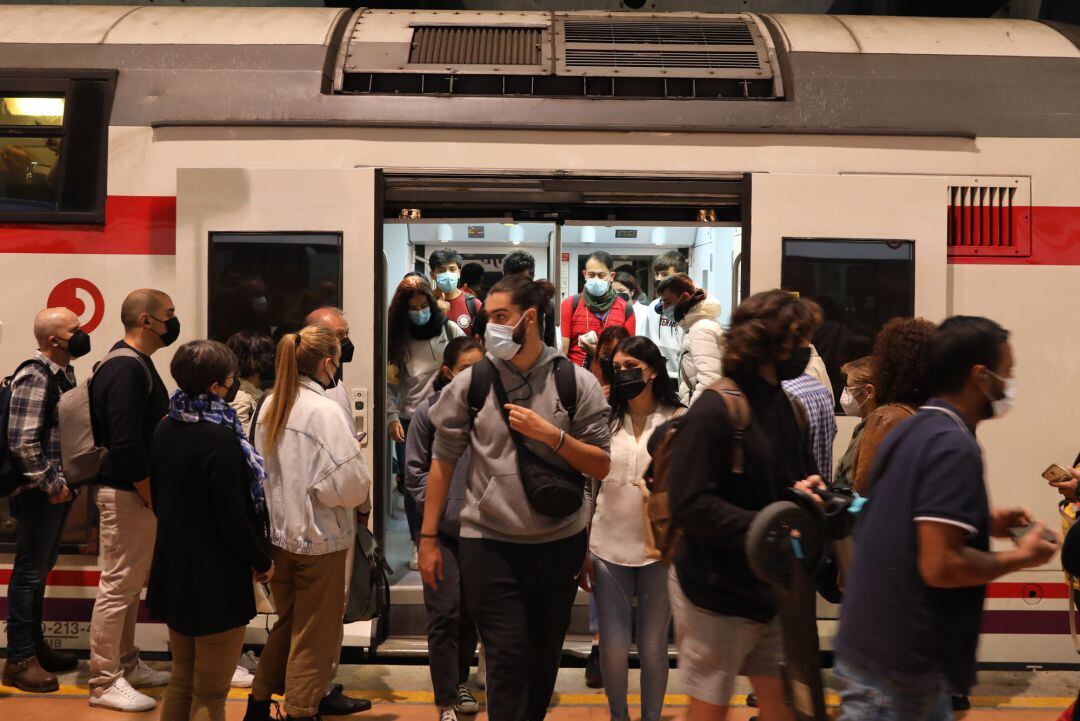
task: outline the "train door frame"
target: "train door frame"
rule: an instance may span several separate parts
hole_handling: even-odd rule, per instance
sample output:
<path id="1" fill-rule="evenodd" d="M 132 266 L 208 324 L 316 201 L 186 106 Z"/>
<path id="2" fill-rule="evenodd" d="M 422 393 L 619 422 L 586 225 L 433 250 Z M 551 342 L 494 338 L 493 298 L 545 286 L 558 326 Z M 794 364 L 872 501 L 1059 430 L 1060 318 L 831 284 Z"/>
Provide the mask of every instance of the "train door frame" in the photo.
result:
<path id="1" fill-rule="evenodd" d="M 384 304 L 379 294 L 382 259 L 381 178 L 375 168 L 276 169 L 222 168 L 181 168 L 177 170 L 177 218 L 176 287 L 173 296 L 178 308 L 191 309 L 184 312 L 197 337 L 207 336 L 210 240 L 217 232 L 300 234 L 318 232 L 340 234 L 341 304 L 351 326 L 350 333 L 361 352 L 342 369 L 359 429 L 370 434 L 363 451 L 375 479 L 383 472 L 381 454 L 374 452 L 386 440 L 384 423 L 375 422 L 379 394 L 374 390 L 385 386 L 385 370 L 376 361 L 384 344 L 380 337 Z M 378 626 L 371 621 L 346 624 L 344 646 L 372 647 L 377 644 Z M 271 619 L 258 617 L 248 626 L 247 643 L 264 643 Z M 362 352 L 371 345 L 366 339 L 372 339 L 376 354 Z M 377 512 L 379 498 L 374 497 Z"/>

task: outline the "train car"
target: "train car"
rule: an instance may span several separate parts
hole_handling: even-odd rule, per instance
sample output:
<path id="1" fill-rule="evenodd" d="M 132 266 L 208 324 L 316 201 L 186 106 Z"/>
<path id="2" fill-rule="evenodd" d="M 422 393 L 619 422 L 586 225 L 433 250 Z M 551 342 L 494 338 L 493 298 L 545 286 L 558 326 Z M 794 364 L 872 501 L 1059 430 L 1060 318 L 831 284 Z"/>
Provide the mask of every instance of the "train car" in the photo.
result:
<path id="1" fill-rule="evenodd" d="M 182 340 L 288 327 L 317 305 L 343 306 L 359 353 L 344 373 L 377 482 L 374 524 L 396 570 L 389 617 L 347 628 L 346 646 L 422 653 L 423 611 L 418 577 L 406 569 L 410 546 L 400 515 L 384 414 L 386 307 L 395 283 L 437 247 L 453 247 L 493 276 L 508 249 L 528 248 L 565 297 L 576 293 L 584 256 L 602 247 L 652 291 L 651 257 L 668 248 L 686 253 L 694 278 L 730 310 L 749 293 L 780 286 L 820 300 L 836 338 L 829 362 L 866 353 L 875 330 L 898 313 L 937 320 L 959 313 L 993 316 L 1013 332 L 1021 393 L 1015 412 L 981 430 L 994 503 L 1026 505 L 1053 528 L 1057 497 L 1038 476 L 1049 462 L 1071 462 L 1079 447 L 1080 406 L 1069 399 L 1080 380 L 1069 318 L 1079 317 L 1080 232 L 1080 28 L 1029 21 L 697 13 L 497 12 L 252 8 L 5 5 L 0 17 L 0 369 L 12 369 L 32 351 L 32 317 L 45 305 L 66 305 L 79 314 L 96 350 L 76 365 L 81 379 L 121 333 L 119 306 L 127 291 L 148 285 L 171 293 L 183 324 Z M 1053 563 L 991 584 L 980 659 L 986 663 L 1042 665 L 1073 661 L 1062 572 Z M 97 576 L 94 556 L 77 553 L 86 544 L 85 499 L 65 534 L 66 550 L 48 588 L 46 631 L 53 644 L 84 649 Z M 138 634 L 144 649 L 165 650 L 164 628 L 143 618 Z M 268 618 L 253 621 L 248 641 L 264 640 Z M 837 450 L 845 448 L 853 423 L 841 418 Z M 9 555 L 0 557 L 0 585 L 10 574 Z M 170 361 L 167 349 L 154 357 L 160 369 Z"/>

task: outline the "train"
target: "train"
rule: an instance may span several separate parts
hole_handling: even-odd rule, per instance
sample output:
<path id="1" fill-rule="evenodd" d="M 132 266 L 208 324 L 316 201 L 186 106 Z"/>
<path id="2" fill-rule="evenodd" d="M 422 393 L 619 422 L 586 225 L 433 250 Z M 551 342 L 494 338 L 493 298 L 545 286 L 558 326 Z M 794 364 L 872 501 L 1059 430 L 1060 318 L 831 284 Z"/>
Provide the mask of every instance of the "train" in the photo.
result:
<path id="1" fill-rule="evenodd" d="M 492 278 L 509 249 L 527 248 L 564 297 L 577 293 L 583 259 L 595 249 L 607 250 L 652 293 L 651 257 L 667 249 L 685 253 L 694 279 L 722 301 L 725 316 L 750 293 L 779 286 L 817 299 L 849 355 L 868 350 L 874 331 L 893 315 L 994 317 L 1012 332 L 1020 393 L 1014 413 L 980 430 L 994 503 L 1026 506 L 1051 527 L 1057 526 L 1057 496 L 1038 475 L 1050 462 L 1071 463 L 1079 447 L 1080 405 L 1069 400 L 1080 379 L 1068 318 L 1080 318 L 1080 122 L 1080 27 L 1038 21 L 739 13 L 550 12 L 221 7 L 2 5 L 0 14 L 0 369 L 12 369 L 33 351 L 32 318 L 44 306 L 69 306 L 92 337 L 94 353 L 75 364 L 81 380 L 121 333 L 119 302 L 134 287 L 157 287 L 173 297 L 186 339 L 226 336 L 241 327 L 283 328 L 319 304 L 344 308 L 358 353 L 343 372 L 376 481 L 373 527 L 396 567 L 389 617 L 347 627 L 346 647 L 422 654 L 423 612 L 419 581 L 400 561 L 407 556 L 384 417 L 386 306 L 397 281 L 439 247 L 453 247 Z M 980 654 L 981 663 L 1038 666 L 1074 663 L 1064 577 L 1054 563 L 991 584 Z M 98 572 L 86 545 L 86 500 L 65 534 L 65 552 L 48 583 L 46 633 L 56 646 L 84 649 Z M 165 628 L 144 616 L 137 633 L 144 650 L 166 650 Z M 855 419 L 838 418 L 837 458 L 847 444 Z M 248 642 L 264 641 L 269 618 L 259 616 L 249 627 Z M 835 624 L 836 608 L 821 605 L 823 635 Z M 11 553 L 0 555 L 0 587 L 10 575 Z M 0 502 L 0 542 L 11 539 Z M 154 357 L 163 370 L 171 357 L 167 348 Z M 585 615 L 584 596 L 575 609 L 577 627 Z"/>

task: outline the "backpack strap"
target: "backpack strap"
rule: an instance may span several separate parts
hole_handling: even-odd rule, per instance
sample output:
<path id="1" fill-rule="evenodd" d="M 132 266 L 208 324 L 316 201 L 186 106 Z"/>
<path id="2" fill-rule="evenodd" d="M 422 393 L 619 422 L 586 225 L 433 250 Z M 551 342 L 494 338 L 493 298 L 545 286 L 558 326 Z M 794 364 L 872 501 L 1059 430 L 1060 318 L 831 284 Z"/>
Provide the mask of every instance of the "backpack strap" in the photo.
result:
<path id="1" fill-rule="evenodd" d="M 147 396 L 151 395 L 153 388 L 153 378 L 150 370 L 140 354 L 133 350 L 126 348 L 120 348 L 109 352 L 100 362 L 94 366 L 91 377 L 87 382 L 89 383 L 99 370 L 103 366 L 109 361 L 121 357 L 127 357 L 136 359 L 143 370 L 147 381 Z"/>
<path id="2" fill-rule="evenodd" d="M 572 314 L 576 314 L 576 312 L 579 306 L 581 298 L 581 294 L 575 294 L 572 298 Z"/>
<path id="3" fill-rule="evenodd" d="M 559 401 L 566 410 L 571 421 L 574 420 L 577 410 L 577 403 L 578 399 L 576 375 L 573 364 L 566 357 L 560 356 L 554 360 L 554 375 Z"/>
<path id="4" fill-rule="evenodd" d="M 785 390 L 795 418 L 797 426 L 801 435 L 805 435 L 809 425 L 809 418 L 805 407 L 801 400 L 793 394 L 789 393 Z"/>
<path id="5" fill-rule="evenodd" d="M 481 306 L 479 299 L 474 295 L 466 293 L 465 302 L 466 310 L 470 320 L 470 328 L 472 328 L 475 324 L 476 319 L 479 314 Z"/>
<path id="6" fill-rule="evenodd" d="M 491 390 L 496 370 L 491 360 L 486 356 L 471 368 L 471 375 L 467 398 L 470 416 L 474 421 L 485 404 Z"/>
<path id="7" fill-rule="evenodd" d="M 745 433 L 751 421 L 751 412 L 749 404 L 745 396 L 734 380 L 727 377 L 723 377 L 708 389 L 719 394 L 724 401 L 729 421 L 732 427 L 732 457 L 731 472 L 736 473 L 743 473 L 745 466 Z"/>
<path id="8" fill-rule="evenodd" d="M 35 357 L 24 361 L 18 366 L 12 375 L 4 379 L 6 385 L 12 386 L 18 375 L 26 368 L 32 365 L 37 365 L 41 367 L 45 374 L 46 378 L 46 417 L 53 412 L 58 405 L 61 393 L 59 384 L 52 372 L 48 364 Z M 43 433 L 48 429 L 44 425 L 42 429 Z"/>

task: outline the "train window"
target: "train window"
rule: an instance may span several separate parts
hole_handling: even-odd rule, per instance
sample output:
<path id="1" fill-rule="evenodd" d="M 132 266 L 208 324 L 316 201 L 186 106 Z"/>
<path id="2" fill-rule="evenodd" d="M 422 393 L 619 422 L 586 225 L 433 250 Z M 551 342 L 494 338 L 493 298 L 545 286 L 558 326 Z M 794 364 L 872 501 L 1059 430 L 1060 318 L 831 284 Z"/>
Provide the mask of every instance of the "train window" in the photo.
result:
<path id="1" fill-rule="evenodd" d="M 114 71 L 80 73 L 75 77 L 59 75 L 54 72 L 9 74 L 21 71 L 7 71 L 0 75 L 0 222 L 55 222 L 100 223 L 104 221 L 108 122 L 116 76 Z"/>
<path id="2" fill-rule="evenodd" d="M 341 307 L 342 266 L 341 259 L 342 234 L 328 232 L 276 233 L 214 232 L 210 234 L 208 301 L 208 326 L 210 338 L 224 342 L 234 333 L 243 330 L 262 332 L 275 338 L 303 327 L 305 315 L 316 308 L 326 306 Z"/>
<path id="3" fill-rule="evenodd" d="M 845 363 L 870 353 L 876 334 L 887 321 L 896 316 L 913 316 L 915 304 L 915 279 L 914 242 L 907 240 L 784 238 L 781 273 L 782 287 L 819 302 L 824 314 L 824 324 L 814 338 L 814 344 L 825 362 L 838 399 L 844 383 L 840 368 Z"/>

